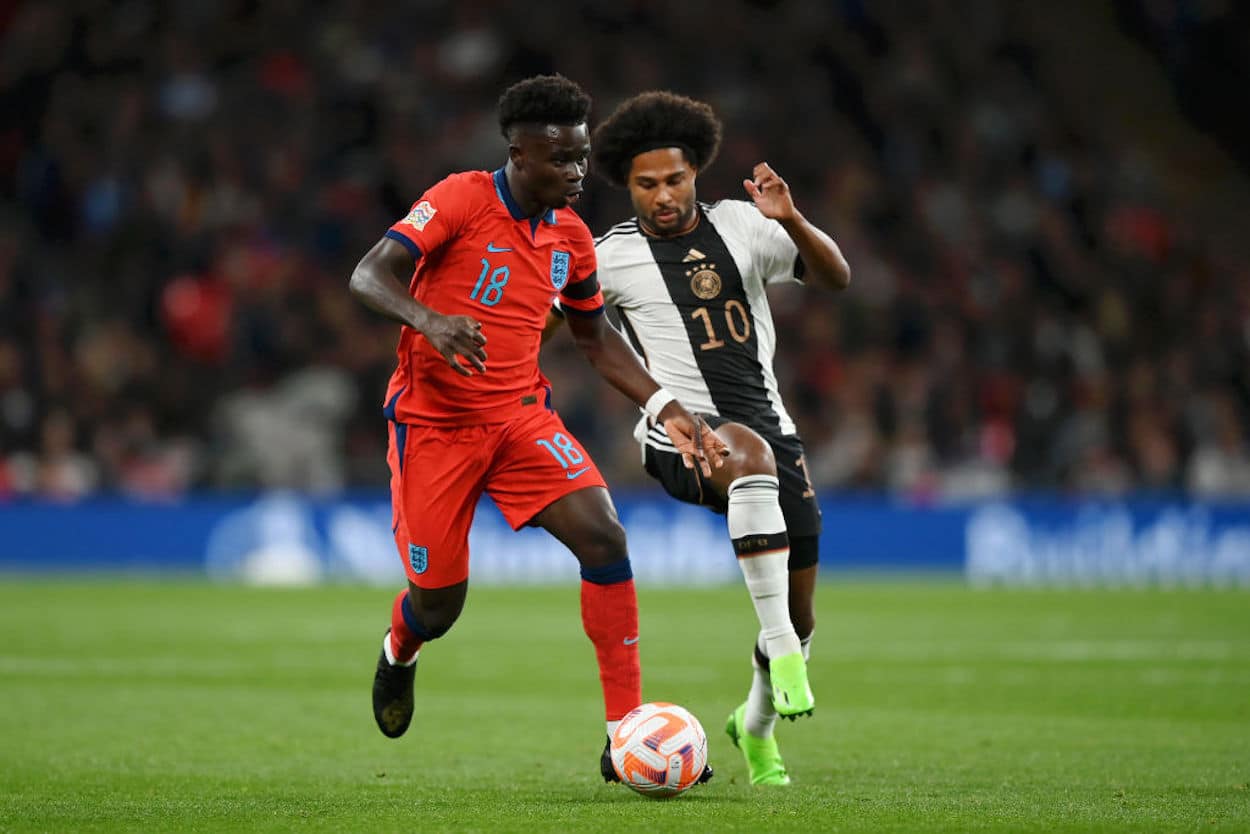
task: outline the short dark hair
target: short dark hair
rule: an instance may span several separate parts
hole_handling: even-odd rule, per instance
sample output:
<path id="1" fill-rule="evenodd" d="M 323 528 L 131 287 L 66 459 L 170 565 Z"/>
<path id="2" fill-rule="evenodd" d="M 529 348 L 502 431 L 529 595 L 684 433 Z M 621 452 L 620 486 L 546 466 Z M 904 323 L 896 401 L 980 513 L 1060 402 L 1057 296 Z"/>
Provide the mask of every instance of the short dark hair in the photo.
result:
<path id="1" fill-rule="evenodd" d="M 639 154 L 662 147 L 679 147 L 690 164 L 700 170 L 710 165 L 718 152 L 722 131 L 721 124 L 709 104 L 667 91 L 652 91 L 639 94 L 621 103 L 609 117 L 595 129 L 592 139 L 594 169 L 618 187 L 625 185 L 633 158 Z"/>
<path id="2" fill-rule="evenodd" d="M 507 139 L 511 127 L 520 124 L 575 126 L 586 122 L 591 105 L 591 98 L 578 84 L 559 74 L 534 76 L 518 82 L 507 88 L 498 101 L 499 124 L 502 133 Z"/>

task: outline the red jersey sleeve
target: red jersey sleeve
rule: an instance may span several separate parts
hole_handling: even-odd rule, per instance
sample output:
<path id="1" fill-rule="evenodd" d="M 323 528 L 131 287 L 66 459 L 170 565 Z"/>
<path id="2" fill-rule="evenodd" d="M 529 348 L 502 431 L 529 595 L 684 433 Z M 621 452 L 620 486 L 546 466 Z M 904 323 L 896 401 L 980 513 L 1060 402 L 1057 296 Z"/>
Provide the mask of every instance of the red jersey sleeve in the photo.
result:
<path id="1" fill-rule="evenodd" d="M 569 240 L 571 250 L 570 257 L 569 279 L 560 292 L 560 306 L 564 312 L 578 315 L 595 316 L 604 312 L 604 301 L 597 277 L 597 264 L 593 239 L 587 227 L 578 220 L 578 233 Z"/>
<path id="2" fill-rule="evenodd" d="M 454 174 L 437 183 L 426 191 L 412 206 L 406 216 L 391 226 L 384 236 L 403 244 L 417 260 L 434 251 L 459 233 L 466 217 L 470 187 L 463 174 Z"/>

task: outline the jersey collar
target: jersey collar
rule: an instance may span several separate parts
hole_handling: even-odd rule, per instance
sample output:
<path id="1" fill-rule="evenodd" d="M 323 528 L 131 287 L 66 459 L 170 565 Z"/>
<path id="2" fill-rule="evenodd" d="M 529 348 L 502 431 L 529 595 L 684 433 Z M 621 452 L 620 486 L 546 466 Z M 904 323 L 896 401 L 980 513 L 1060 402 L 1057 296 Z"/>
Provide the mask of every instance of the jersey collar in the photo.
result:
<path id="1" fill-rule="evenodd" d="M 501 167 L 492 173 L 496 194 L 505 206 L 514 220 L 530 219 L 532 223 L 536 222 L 536 218 L 529 218 L 524 214 L 512 195 L 507 181 L 505 168 Z M 557 225 L 555 209 L 548 209 L 546 213 L 542 215 L 542 221 L 550 225 Z"/>

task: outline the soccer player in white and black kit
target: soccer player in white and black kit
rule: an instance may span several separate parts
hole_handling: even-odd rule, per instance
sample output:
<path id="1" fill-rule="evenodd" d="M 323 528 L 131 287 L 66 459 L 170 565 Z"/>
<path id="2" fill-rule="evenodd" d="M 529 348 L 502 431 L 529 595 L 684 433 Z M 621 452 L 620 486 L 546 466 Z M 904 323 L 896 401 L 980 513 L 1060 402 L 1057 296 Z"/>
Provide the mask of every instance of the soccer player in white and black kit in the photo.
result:
<path id="1" fill-rule="evenodd" d="M 764 162 L 743 183 L 748 200 L 696 201 L 695 178 L 716 158 L 722 125 L 707 104 L 668 92 L 647 92 L 623 102 L 592 134 L 592 167 L 617 186 L 627 187 L 637 216 L 613 227 L 596 242 L 600 284 L 607 304 L 615 308 L 630 339 L 661 386 L 693 412 L 702 413 L 733 453 L 710 477 L 687 468 L 662 428 L 645 416 L 637 429 L 646 469 L 673 497 L 726 513 L 729 533 L 761 626 L 753 657 L 755 672 L 748 699 L 728 717 L 727 732 L 745 756 L 753 785 L 790 783 L 773 734 L 776 717 L 809 714 L 814 704 L 805 669 L 814 623 L 813 603 L 821 517 L 796 429 L 781 400 L 773 367 L 775 331 L 765 291 L 768 283 L 811 281 L 838 291 L 849 285 L 851 270 L 835 242 L 800 214 L 783 179 Z"/>

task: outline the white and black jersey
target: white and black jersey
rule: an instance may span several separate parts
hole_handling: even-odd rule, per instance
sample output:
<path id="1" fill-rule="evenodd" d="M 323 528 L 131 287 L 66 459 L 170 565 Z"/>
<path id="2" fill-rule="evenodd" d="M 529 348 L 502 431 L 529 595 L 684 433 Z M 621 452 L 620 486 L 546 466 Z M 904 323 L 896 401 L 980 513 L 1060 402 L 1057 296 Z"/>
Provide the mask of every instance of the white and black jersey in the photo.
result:
<path id="1" fill-rule="evenodd" d="M 772 282 L 802 281 L 804 266 L 794 243 L 777 222 L 763 217 L 751 202 L 728 200 L 710 205 L 699 203 L 700 221 L 690 233 L 669 239 L 645 236 L 635 218 L 615 226 L 596 241 L 599 283 L 607 305 L 616 311 L 631 343 L 644 359 L 653 378 L 680 400 L 689 411 L 707 413 L 714 428 L 727 420 L 747 425 L 761 435 L 773 449 L 780 486 L 780 502 L 791 544 L 791 570 L 810 567 L 819 559 L 816 538 L 822 529 L 821 514 L 807 471 L 802 443 L 780 397 L 773 367 L 776 334 L 765 290 Z M 634 434 L 642 445 L 644 467 L 674 498 L 726 512 L 726 498 L 705 484 L 697 469 L 686 470 L 665 431 L 642 417 Z"/>
<path id="2" fill-rule="evenodd" d="M 643 234 L 636 218 L 616 225 L 596 241 L 599 280 L 606 303 L 615 309 L 632 344 L 644 359 L 652 376 L 691 411 L 715 414 L 746 425 L 765 435 L 795 435 L 795 426 L 781 400 L 773 367 L 775 331 L 765 290 L 769 283 L 802 280 L 803 266 L 794 243 L 777 222 L 764 217 L 752 203 L 728 199 L 712 205 L 699 203 L 700 221 L 688 235 L 661 239 Z M 673 448 L 663 430 L 655 426 L 648 432 L 645 420 L 639 424 L 639 440 L 658 448 Z"/>

